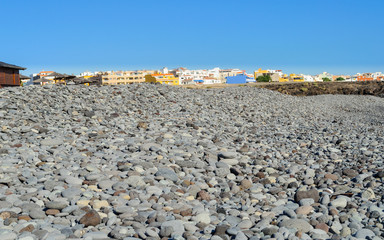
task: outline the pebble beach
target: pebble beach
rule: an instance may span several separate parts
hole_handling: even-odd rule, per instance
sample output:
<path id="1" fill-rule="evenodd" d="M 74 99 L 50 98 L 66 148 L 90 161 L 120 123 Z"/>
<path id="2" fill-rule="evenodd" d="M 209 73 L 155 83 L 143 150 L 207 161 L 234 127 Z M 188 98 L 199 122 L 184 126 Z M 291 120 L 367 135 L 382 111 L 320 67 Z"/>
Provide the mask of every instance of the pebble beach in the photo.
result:
<path id="1" fill-rule="evenodd" d="M 384 238 L 384 165 L 384 98 L 359 95 L 323 95 L 303 97 L 288 96 L 270 90 L 244 86 L 215 89 L 191 89 L 161 85 L 137 84 L 120 86 L 36 86 L 0 89 L 0 239 L 46 240 L 67 239 L 118 239 L 127 240 L 142 239 L 235 240 L 278 239 L 365 239 L 378 240 Z"/>

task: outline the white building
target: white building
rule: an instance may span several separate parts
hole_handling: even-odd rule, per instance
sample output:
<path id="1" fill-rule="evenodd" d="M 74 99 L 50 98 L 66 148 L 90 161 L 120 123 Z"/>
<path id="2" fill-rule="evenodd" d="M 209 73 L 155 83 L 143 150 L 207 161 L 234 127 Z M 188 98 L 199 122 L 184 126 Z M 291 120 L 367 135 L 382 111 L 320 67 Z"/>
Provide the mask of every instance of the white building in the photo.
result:
<path id="1" fill-rule="evenodd" d="M 218 67 L 211 69 L 208 70 L 209 77 L 210 77 L 218 79 L 220 78 L 220 68 Z"/>
<path id="2" fill-rule="evenodd" d="M 238 69 L 221 69 L 218 67 L 212 69 L 204 70 L 206 69 L 192 70 L 180 67 L 171 71 L 174 74 L 179 77 L 180 83 L 181 84 L 185 85 L 186 84 L 197 84 L 195 83 L 204 84 L 216 84 L 225 83 L 226 79 L 226 77 L 231 76 L 235 76 L 241 74 L 245 74 L 245 71 Z"/>
<path id="3" fill-rule="evenodd" d="M 169 72 L 168 68 L 166 67 L 165 67 L 160 71 L 164 74 L 168 74 Z"/>
<path id="4" fill-rule="evenodd" d="M 274 74 L 278 74 L 280 78 L 281 77 L 283 76 L 283 74 L 282 70 L 274 70 L 269 69 L 265 70 L 269 72 L 268 73 Z"/>
<path id="5" fill-rule="evenodd" d="M 315 80 L 313 76 L 309 75 L 303 75 L 305 83 L 306 82 L 314 82 Z"/>
<path id="6" fill-rule="evenodd" d="M 92 76 L 96 75 L 95 74 L 91 72 L 87 71 L 80 73 L 77 77 Z"/>
<path id="7" fill-rule="evenodd" d="M 215 68 L 207 70 L 203 69 L 194 70 L 190 70 L 185 68 L 180 67 L 180 68 L 173 70 L 174 74 L 179 77 L 180 83 L 181 84 L 185 85 L 186 84 L 195 84 L 198 82 L 202 84 L 213 84 L 219 83 L 223 82 L 219 79 L 220 75 L 220 68 Z"/>
<path id="8" fill-rule="evenodd" d="M 99 71 L 93 72 L 87 71 L 85 71 L 76 76 L 77 77 L 88 77 L 95 76 L 103 74 L 103 72 Z M 109 72 L 111 72 L 110 70 Z"/>
<path id="9" fill-rule="evenodd" d="M 220 84 L 221 82 L 221 80 L 214 78 L 210 77 L 206 77 L 202 80 L 204 81 L 203 84 Z"/>
<path id="10" fill-rule="evenodd" d="M 356 77 L 352 76 L 347 76 L 345 79 L 345 81 L 349 82 L 356 81 Z"/>
<path id="11" fill-rule="evenodd" d="M 329 73 L 325 72 L 322 73 L 317 75 L 316 75 L 314 79 L 316 81 L 323 82 L 323 78 L 327 78 L 331 80 L 333 79 L 333 75 Z"/>
<path id="12" fill-rule="evenodd" d="M 376 73 L 372 73 L 372 75 L 373 79 L 377 79 L 378 77 L 383 76 L 382 72 L 374 72 Z"/>

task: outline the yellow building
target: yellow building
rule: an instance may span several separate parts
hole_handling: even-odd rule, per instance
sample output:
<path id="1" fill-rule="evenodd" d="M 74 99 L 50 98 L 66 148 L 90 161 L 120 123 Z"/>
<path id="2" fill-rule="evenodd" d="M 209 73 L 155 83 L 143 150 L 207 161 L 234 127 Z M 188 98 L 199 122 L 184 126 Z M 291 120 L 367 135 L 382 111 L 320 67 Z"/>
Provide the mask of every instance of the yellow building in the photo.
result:
<path id="1" fill-rule="evenodd" d="M 141 83 L 145 82 L 145 75 L 154 73 L 154 71 L 142 70 L 144 71 L 113 71 L 106 74 L 102 76 L 102 84 L 105 85 L 122 85 L 136 83 Z"/>
<path id="2" fill-rule="evenodd" d="M 265 74 L 270 72 L 267 70 L 263 70 L 260 68 L 254 72 L 254 76 L 256 76 L 260 74 Z"/>
<path id="3" fill-rule="evenodd" d="M 279 78 L 279 82 L 288 82 L 289 80 L 289 78 L 287 74 L 284 74 L 283 76 Z"/>
<path id="4" fill-rule="evenodd" d="M 299 75 L 294 74 L 290 74 L 289 76 L 289 80 L 295 82 L 304 82 L 304 77 Z"/>
<path id="5" fill-rule="evenodd" d="M 280 70 L 262 70 L 260 67 L 258 70 L 254 71 L 254 77 L 256 81 L 259 76 L 264 76 L 269 75 L 271 79 L 272 82 L 279 82 L 280 80 L 280 76 L 282 75 L 282 71 Z"/>
<path id="6" fill-rule="evenodd" d="M 150 74 L 145 76 L 145 82 L 152 83 L 156 83 L 172 85 L 179 85 L 179 78 L 174 76 L 173 74 Z"/>

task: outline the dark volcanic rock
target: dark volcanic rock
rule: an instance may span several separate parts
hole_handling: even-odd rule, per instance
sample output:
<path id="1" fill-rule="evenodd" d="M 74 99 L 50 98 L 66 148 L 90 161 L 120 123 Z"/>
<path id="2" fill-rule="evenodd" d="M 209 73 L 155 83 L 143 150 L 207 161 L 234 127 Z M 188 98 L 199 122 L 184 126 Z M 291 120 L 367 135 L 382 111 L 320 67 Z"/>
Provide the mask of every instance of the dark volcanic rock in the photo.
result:
<path id="1" fill-rule="evenodd" d="M 300 202 L 300 200 L 308 198 L 312 198 L 315 202 L 318 202 L 320 198 L 319 193 L 316 189 L 310 189 L 312 190 L 304 191 L 297 191 L 295 195 L 295 202 Z"/>

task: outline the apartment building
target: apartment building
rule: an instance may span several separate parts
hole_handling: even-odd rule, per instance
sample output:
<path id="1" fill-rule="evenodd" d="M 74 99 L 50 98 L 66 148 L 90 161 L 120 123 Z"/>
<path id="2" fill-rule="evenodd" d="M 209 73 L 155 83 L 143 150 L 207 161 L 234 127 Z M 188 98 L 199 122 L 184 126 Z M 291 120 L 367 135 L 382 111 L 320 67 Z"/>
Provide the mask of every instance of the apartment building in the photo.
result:
<path id="1" fill-rule="evenodd" d="M 55 72 L 53 71 L 43 71 L 45 70 L 42 71 L 37 74 L 38 76 L 46 78 L 50 76 L 49 75 L 53 74 Z"/>
<path id="2" fill-rule="evenodd" d="M 87 79 L 98 76 L 102 75 L 106 75 L 108 74 L 107 72 L 105 73 L 99 71 L 95 72 L 86 71 L 84 72 L 83 72 L 76 76 L 77 77 Z"/>
<path id="3" fill-rule="evenodd" d="M 304 76 L 295 74 L 290 74 L 288 78 L 290 80 L 288 81 L 299 82 L 304 82 Z"/>
<path id="4" fill-rule="evenodd" d="M 228 84 L 243 84 L 256 82 L 253 76 L 251 77 L 247 76 L 247 74 L 239 74 L 241 75 L 231 76 L 227 77 L 226 82 Z"/>
<path id="5" fill-rule="evenodd" d="M 221 82 L 221 80 L 211 77 L 204 77 L 203 82 L 205 84 L 220 84 Z"/>
<path id="6" fill-rule="evenodd" d="M 245 70 L 235 69 L 223 69 L 219 70 L 219 75 L 218 79 L 221 80 L 222 83 L 226 82 L 227 77 L 230 77 L 240 75 L 244 75 L 246 71 Z"/>
<path id="7" fill-rule="evenodd" d="M 372 77 L 376 80 L 380 80 L 383 79 L 384 74 L 383 76 L 382 72 L 374 72 L 376 73 L 372 73 Z"/>
<path id="8" fill-rule="evenodd" d="M 314 82 L 315 81 L 313 76 L 309 75 L 303 75 L 305 83 L 306 82 Z"/>
<path id="9" fill-rule="evenodd" d="M 384 80 L 384 76 L 383 76 L 382 72 L 377 72 L 373 73 L 362 73 L 364 74 L 358 73 L 356 79 L 358 81 L 382 81 Z"/>
<path id="10" fill-rule="evenodd" d="M 206 70 L 191 70 L 183 68 L 179 68 L 176 72 L 177 76 L 179 77 L 180 83 L 181 84 L 189 84 L 191 81 L 204 79 L 205 77 L 209 77 L 208 71 Z"/>
<path id="11" fill-rule="evenodd" d="M 289 80 L 289 78 L 287 74 L 283 74 L 283 75 L 279 77 L 279 82 L 288 82 Z"/>
<path id="12" fill-rule="evenodd" d="M 220 79 L 220 68 L 216 68 L 205 70 L 206 69 L 192 70 L 180 67 L 171 71 L 174 75 L 179 77 L 180 83 L 181 84 L 185 85 L 186 84 L 194 84 L 197 82 L 194 80 L 212 79 L 207 81 L 207 84 L 213 84 L 210 82 L 219 83 L 223 83 Z M 205 81 L 203 81 L 204 83 L 205 85 Z"/>
<path id="13" fill-rule="evenodd" d="M 316 77 L 315 75 L 315 79 L 314 77 L 315 81 L 319 81 L 322 82 L 324 78 L 327 78 L 331 80 L 333 79 L 333 75 L 329 73 L 325 72 L 324 72 L 320 74 L 319 73 Z"/>
<path id="14" fill-rule="evenodd" d="M 257 77 L 261 76 L 268 75 L 271 77 L 272 82 L 279 82 L 281 77 L 283 77 L 283 75 L 282 70 L 273 70 L 267 69 L 269 70 L 263 70 L 260 68 L 254 72 L 254 78 L 257 79 Z"/>
<path id="15" fill-rule="evenodd" d="M 152 83 L 157 83 L 171 85 L 179 85 L 179 78 L 170 73 L 166 74 L 154 73 L 153 74 L 149 74 L 145 76 L 145 82 Z"/>
<path id="16" fill-rule="evenodd" d="M 135 83 L 142 83 L 146 81 L 145 76 L 149 74 L 152 74 L 156 71 L 148 70 L 141 70 L 137 71 L 112 71 L 108 72 L 104 75 L 102 75 L 102 84 L 105 85 L 123 85 Z"/>

